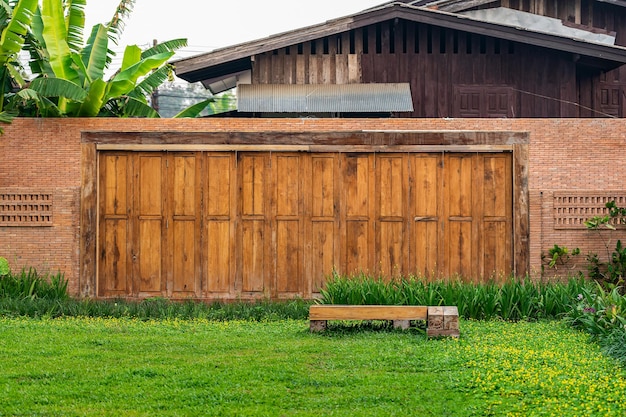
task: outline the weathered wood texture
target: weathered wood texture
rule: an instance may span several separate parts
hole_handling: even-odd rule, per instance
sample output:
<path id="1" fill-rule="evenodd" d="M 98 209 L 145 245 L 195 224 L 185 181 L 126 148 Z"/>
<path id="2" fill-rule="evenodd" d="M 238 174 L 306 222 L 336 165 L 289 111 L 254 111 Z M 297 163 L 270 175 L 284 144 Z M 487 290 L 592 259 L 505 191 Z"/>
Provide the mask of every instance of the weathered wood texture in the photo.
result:
<path id="1" fill-rule="evenodd" d="M 397 306 L 375 305 L 312 305 L 309 310 L 310 328 L 312 332 L 324 331 L 327 327 L 327 320 L 392 320 L 395 328 L 408 329 L 411 321 L 419 321 L 423 320 L 427 322 L 427 333 L 428 337 L 450 336 L 459 337 L 459 325 L 458 308 L 454 306 Z"/>
<path id="2" fill-rule="evenodd" d="M 427 320 L 428 306 L 395 306 L 373 305 L 321 305 L 310 305 L 309 314 L 309 320 Z"/>
<path id="3" fill-rule="evenodd" d="M 395 19 L 254 56 L 252 82 L 261 84 L 276 83 L 280 84 L 410 83 L 414 104 L 414 112 L 399 114 L 404 117 L 588 117 L 623 116 L 623 100 L 626 78 L 619 69 L 605 74 L 594 70 L 584 71 L 570 54 L 490 37 L 418 23 Z M 621 33 L 626 33 L 626 23 L 616 17 L 612 23 L 606 14 L 602 24 L 612 31 L 621 24 Z M 570 19 L 570 10 L 560 7 L 558 13 Z M 603 80 L 609 78 L 612 90 L 608 88 Z"/>
<path id="4" fill-rule="evenodd" d="M 99 153 L 99 296 L 165 296 L 179 298 L 310 297 L 317 292 L 334 267 L 341 273 L 367 272 L 389 276 L 416 273 L 433 278 L 458 274 L 467 279 L 489 279 L 513 272 L 513 178 L 511 153 L 379 153 L 201 152 L 126 152 L 104 151 Z"/>

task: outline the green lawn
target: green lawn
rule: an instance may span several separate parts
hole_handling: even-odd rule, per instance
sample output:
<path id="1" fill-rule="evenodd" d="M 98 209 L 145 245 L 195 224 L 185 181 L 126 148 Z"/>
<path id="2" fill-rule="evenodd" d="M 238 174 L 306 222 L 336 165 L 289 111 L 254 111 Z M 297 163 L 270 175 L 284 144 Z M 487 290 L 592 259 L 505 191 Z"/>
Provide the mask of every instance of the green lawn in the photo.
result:
<path id="1" fill-rule="evenodd" d="M 135 416 L 200 415 L 231 416 L 396 416 L 483 416 L 487 415 L 626 416 L 626 373 L 588 341 L 586 336 L 557 322 L 519 323 L 461 321 L 461 340 L 427 340 L 422 332 L 333 326 L 325 334 L 309 334 L 307 321 L 233 322 L 187 321 L 142 321 L 127 319 L 0 319 L 0 415 L 96 415 Z"/>

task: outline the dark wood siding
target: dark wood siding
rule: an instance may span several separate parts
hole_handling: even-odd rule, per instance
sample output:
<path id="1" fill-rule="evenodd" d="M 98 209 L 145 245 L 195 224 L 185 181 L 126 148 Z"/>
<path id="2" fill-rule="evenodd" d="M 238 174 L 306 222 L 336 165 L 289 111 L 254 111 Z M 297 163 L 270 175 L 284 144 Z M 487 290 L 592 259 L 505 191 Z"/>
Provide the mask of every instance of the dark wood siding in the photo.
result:
<path id="1" fill-rule="evenodd" d="M 255 56 L 253 67 L 253 83 L 308 84 L 383 83 L 410 82 L 415 112 L 398 114 L 403 117 L 465 117 L 464 98 L 459 96 L 464 91 L 480 90 L 471 97 L 478 100 L 475 117 L 578 117 L 577 66 L 574 57 L 570 54 L 479 35 L 401 20 L 390 20 L 355 30 Z M 585 73 L 578 77 L 594 77 Z"/>

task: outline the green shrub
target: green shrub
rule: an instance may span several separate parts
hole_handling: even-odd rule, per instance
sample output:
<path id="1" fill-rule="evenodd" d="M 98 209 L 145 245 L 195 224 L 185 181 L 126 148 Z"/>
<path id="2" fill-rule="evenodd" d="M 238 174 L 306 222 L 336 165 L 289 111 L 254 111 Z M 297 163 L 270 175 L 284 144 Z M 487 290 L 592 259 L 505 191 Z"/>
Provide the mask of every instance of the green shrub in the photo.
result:
<path id="1" fill-rule="evenodd" d="M 20 298 L 0 297 L 0 315 L 12 317 L 49 317 L 53 318 L 64 317 L 132 318 L 141 320 L 164 319 L 203 319 L 219 321 L 237 320 L 258 321 L 270 321 L 288 319 L 308 319 L 308 309 L 310 302 L 299 300 L 272 302 L 266 300 L 253 302 L 224 302 L 206 303 L 194 300 L 180 301 L 172 301 L 162 298 L 154 298 L 137 301 L 127 300 L 68 299 Z"/>
<path id="2" fill-rule="evenodd" d="M 554 318 L 563 316 L 571 307 L 576 296 L 592 284 L 581 278 L 572 278 L 567 283 L 553 282 L 534 282 L 529 279 L 519 279 L 511 278 L 501 284 L 493 282 L 481 283 L 464 282 L 459 279 L 429 281 L 413 276 L 391 279 L 380 277 L 373 277 L 363 274 L 352 276 L 343 276 L 335 272 L 320 291 L 322 296 L 320 302 L 324 304 L 378 305 L 453 305 L 458 307 L 460 316 L 477 320 L 500 318 L 507 320 Z"/>
<path id="3" fill-rule="evenodd" d="M 11 272 L 10 269 L 10 267 L 6 258 L 0 257 L 0 278 L 1 278 L 7 275 Z"/>
<path id="4" fill-rule="evenodd" d="M 585 288 L 576 296 L 577 302 L 574 307 L 570 310 L 566 316 L 566 321 L 576 328 L 582 329 L 593 337 L 597 339 L 606 337 L 615 330 L 622 329 L 626 331 L 626 297 L 621 295 L 619 287 L 616 287 L 611 290 L 606 290 L 598 283 L 595 288 Z"/>
<path id="5" fill-rule="evenodd" d="M 67 290 L 67 281 L 62 273 L 52 274 L 40 274 L 33 268 L 29 268 L 28 270 L 24 269 L 18 274 L 14 274 L 10 272 L 4 275 L 0 275 L 0 298 L 27 298 L 34 299 L 38 298 L 54 300 L 64 300 L 69 298 Z"/>
<path id="6" fill-rule="evenodd" d="M 586 332 L 601 346 L 606 353 L 614 357 L 626 367 L 626 296 L 622 295 L 619 287 L 615 287 L 610 290 L 605 290 L 603 286 L 598 283 L 595 288 L 585 289 L 577 296 L 577 302 L 564 319 L 574 327 Z"/>

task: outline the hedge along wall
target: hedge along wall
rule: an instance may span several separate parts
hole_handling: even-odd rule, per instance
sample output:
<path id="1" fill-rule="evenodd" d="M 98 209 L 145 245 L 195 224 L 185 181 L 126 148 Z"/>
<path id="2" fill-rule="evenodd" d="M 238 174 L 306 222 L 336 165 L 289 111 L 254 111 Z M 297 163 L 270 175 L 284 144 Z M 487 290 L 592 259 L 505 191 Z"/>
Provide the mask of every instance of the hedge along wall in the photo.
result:
<path id="1" fill-rule="evenodd" d="M 76 295 L 78 291 L 80 234 L 79 225 L 81 170 L 81 132 L 111 131 L 130 132 L 192 132 L 225 131 L 260 132 L 308 132 L 388 130 L 446 131 L 517 131 L 530 132 L 528 176 L 530 227 L 530 274 L 536 278 L 541 277 L 541 254 L 556 244 L 581 248 L 583 256 L 567 268 L 584 267 L 584 255 L 590 250 L 605 252 L 598 236 L 573 223 L 564 225 L 562 221 L 576 223 L 574 212 L 589 205 L 590 199 L 605 196 L 626 196 L 626 159 L 623 152 L 626 142 L 626 120 L 622 119 L 227 119 L 101 119 L 17 119 L 10 125 L 4 126 L 5 132 L 0 138 L 0 202 L 16 198 L 37 199 L 23 204 L 51 207 L 52 218 L 37 219 L 38 225 L 8 225 L 6 217 L 0 217 L 0 256 L 6 257 L 14 270 L 32 266 L 42 271 L 62 271 L 70 281 L 70 291 Z M 561 267 L 558 271 L 546 270 L 545 276 L 561 275 L 571 271 Z"/>

